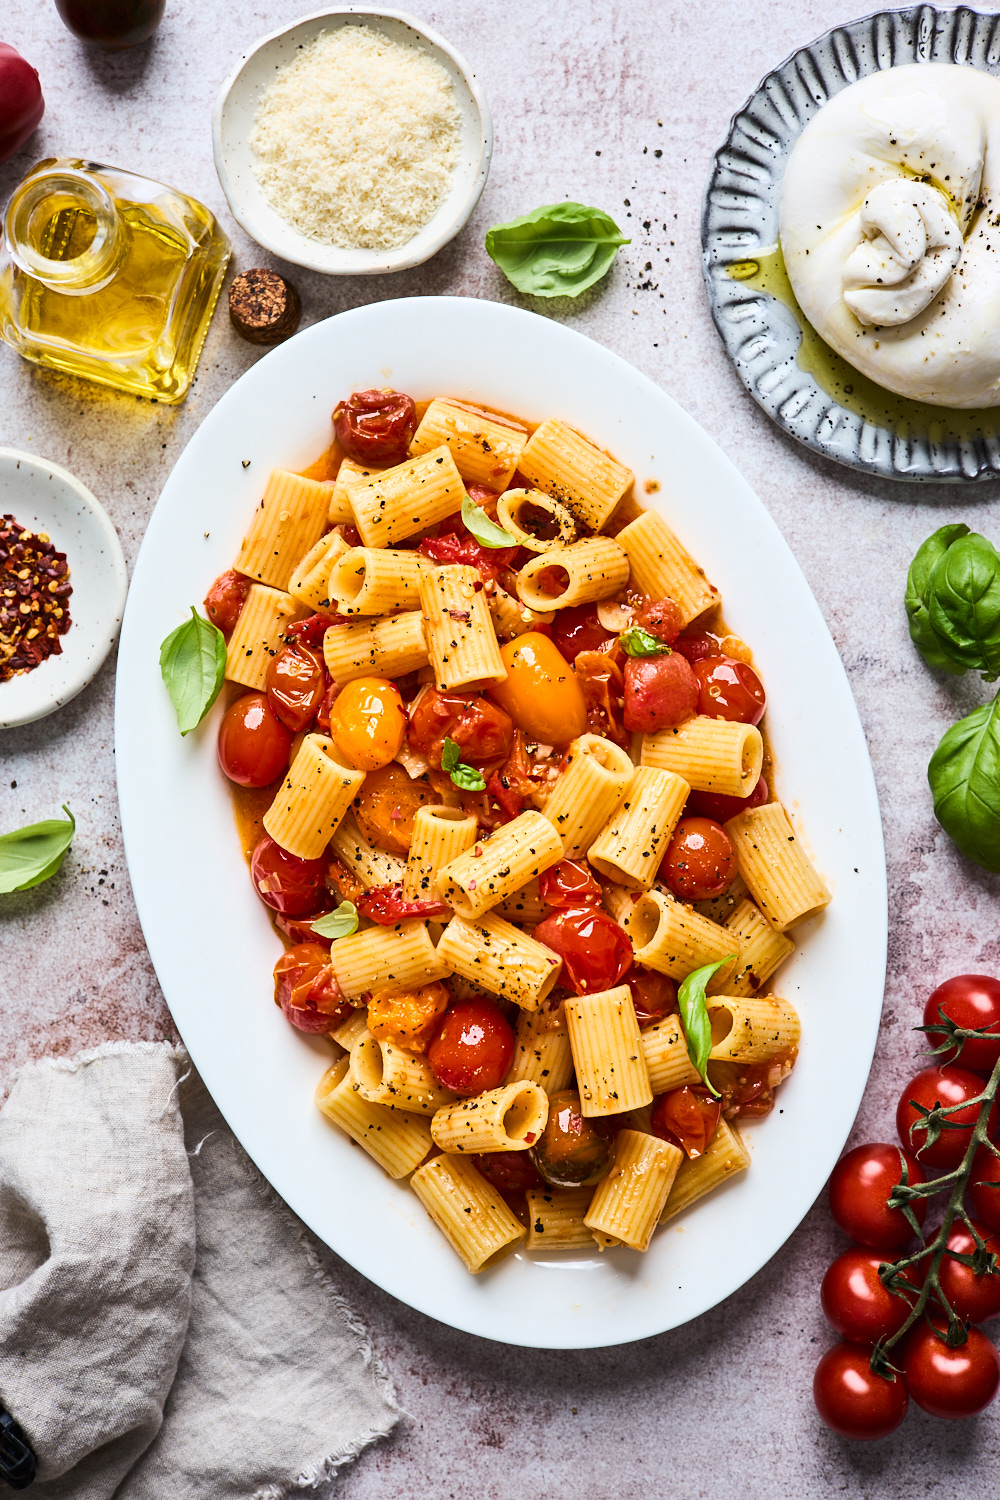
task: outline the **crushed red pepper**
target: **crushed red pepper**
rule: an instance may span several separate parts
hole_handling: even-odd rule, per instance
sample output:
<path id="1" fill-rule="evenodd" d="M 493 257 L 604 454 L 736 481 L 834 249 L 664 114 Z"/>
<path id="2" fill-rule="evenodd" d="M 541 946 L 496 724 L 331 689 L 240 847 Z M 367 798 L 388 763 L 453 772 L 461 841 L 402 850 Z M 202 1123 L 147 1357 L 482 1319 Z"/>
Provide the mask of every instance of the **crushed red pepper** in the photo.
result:
<path id="1" fill-rule="evenodd" d="M 62 652 L 60 638 L 69 629 L 71 622 L 68 600 L 72 590 L 65 553 L 58 553 L 45 533 L 36 534 L 20 525 L 12 515 L 5 514 L 0 521 L 0 683 L 35 668 L 48 657 Z"/>

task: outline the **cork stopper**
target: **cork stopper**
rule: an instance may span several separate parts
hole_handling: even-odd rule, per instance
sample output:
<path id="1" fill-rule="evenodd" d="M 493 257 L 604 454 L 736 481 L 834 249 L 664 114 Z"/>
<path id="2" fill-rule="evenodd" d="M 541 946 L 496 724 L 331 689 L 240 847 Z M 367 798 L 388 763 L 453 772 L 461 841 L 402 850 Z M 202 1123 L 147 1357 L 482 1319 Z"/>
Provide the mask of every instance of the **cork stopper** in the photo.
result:
<path id="1" fill-rule="evenodd" d="M 261 345 L 276 344 L 291 336 L 298 326 L 301 316 L 301 301 L 295 288 L 273 269 L 253 268 L 242 273 L 233 281 L 229 294 L 230 319 L 237 333 L 250 342 Z"/>

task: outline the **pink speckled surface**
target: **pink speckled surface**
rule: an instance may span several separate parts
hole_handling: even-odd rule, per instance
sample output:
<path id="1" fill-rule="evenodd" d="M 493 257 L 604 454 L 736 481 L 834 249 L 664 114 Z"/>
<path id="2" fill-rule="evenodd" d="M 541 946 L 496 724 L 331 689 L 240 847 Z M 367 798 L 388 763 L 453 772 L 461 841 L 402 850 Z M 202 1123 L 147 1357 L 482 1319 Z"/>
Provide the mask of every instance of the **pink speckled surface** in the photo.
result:
<path id="1" fill-rule="evenodd" d="M 752 403 L 726 362 L 702 295 L 698 235 L 700 200 L 712 153 L 760 75 L 792 50 L 854 11 L 814 0 L 790 9 L 752 0 L 702 5 L 585 0 L 548 8 L 513 0 L 487 7 L 408 0 L 409 10 L 448 36 L 476 67 L 494 112 L 497 152 L 483 201 L 466 231 L 429 265 L 395 277 L 350 281 L 294 272 L 309 322 L 369 300 L 435 292 L 520 301 L 481 249 L 486 226 L 565 195 L 608 208 L 635 236 L 607 282 L 578 301 L 541 308 L 621 353 L 673 394 L 735 460 L 776 518 L 811 583 L 849 671 L 871 750 L 882 804 L 889 868 L 891 957 L 881 1040 L 854 1139 L 889 1138 L 895 1097 L 916 1065 L 918 1011 L 929 988 L 955 971 L 1000 971 L 1000 881 L 964 863 L 932 820 L 925 763 L 946 726 L 986 696 L 978 682 L 935 679 L 909 646 L 901 604 L 906 567 L 919 541 L 944 521 L 960 519 L 1000 541 L 999 487 L 917 489 L 869 479 L 815 459 L 780 434 Z M 1000 1408 L 961 1425 L 937 1422 L 914 1410 L 897 1436 L 872 1447 L 847 1445 L 819 1426 L 809 1394 L 813 1364 L 832 1338 L 817 1305 L 818 1280 L 844 1242 L 820 1202 L 782 1251 L 745 1290 L 693 1324 L 657 1339 L 593 1355 L 520 1352 L 453 1333 L 387 1298 L 339 1261 L 332 1268 L 383 1350 L 407 1414 L 391 1441 L 368 1452 L 329 1491 L 353 1500 L 588 1497 L 780 1500 L 836 1494 L 907 1499 L 920 1493 L 987 1500 L 997 1496 Z M 173 1035 L 135 916 L 120 843 L 111 734 L 114 658 L 88 689 L 57 716 L 0 737 L 0 830 L 51 815 L 67 800 L 78 818 L 78 837 L 59 877 L 37 891 L 0 899 L 0 1083 L 25 1057 L 75 1050 L 111 1037 L 153 1038 Z M 29 163 L 46 154 L 86 154 L 173 181 L 215 208 L 233 239 L 237 268 L 271 262 L 232 224 L 211 163 L 210 113 L 217 87 L 246 43 L 308 8 L 298 0 L 236 6 L 173 0 L 153 46 L 118 58 L 88 55 L 41 0 L 5 0 L 0 32 L 39 68 L 49 108 L 39 134 L 0 171 L 2 199 Z M 151 507 L 178 453 L 216 399 L 258 355 L 215 318 L 193 393 L 179 410 L 154 407 L 41 373 L 0 349 L 0 440 L 69 466 L 108 507 L 132 563 Z M 192 870 L 192 900 L 210 899 L 210 876 Z"/>

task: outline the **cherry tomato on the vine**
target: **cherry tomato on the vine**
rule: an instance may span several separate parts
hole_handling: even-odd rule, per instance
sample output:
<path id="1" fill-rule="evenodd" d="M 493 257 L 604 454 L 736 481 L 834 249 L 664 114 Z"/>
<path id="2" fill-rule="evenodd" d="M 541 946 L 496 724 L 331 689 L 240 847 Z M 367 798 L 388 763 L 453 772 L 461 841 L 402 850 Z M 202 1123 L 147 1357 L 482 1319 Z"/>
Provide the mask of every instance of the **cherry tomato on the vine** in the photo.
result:
<path id="1" fill-rule="evenodd" d="M 939 1281 L 941 1289 L 954 1312 L 965 1322 L 979 1323 L 1000 1314 L 1000 1270 L 976 1276 L 971 1268 L 945 1253 L 939 1269 Z M 975 1238 L 966 1225 L 955 1223 L 949 1235 L 946 1248 L 959 1254 L 971 1256 L 977 1251 Z M 987 1250 L 1000 1257 L 1000 1237 L 992 1233 L 987 1225 L 972 1218 L 971 1222 L 985 1243 Z"/>
<path id="2" fill-rule="evenodd" d="M 533 936 L 563 959 L 560 984 L 578 994 L 595 993 L 609 989 L 619 984 L 632 965 L 632 945 L 626 933 L 600 908 L 571 908 L 556 910 L 534 929 Z"/>
<path id="3" fill-rule="evenodd" d="M 268 665 L 266 680 L 267 697 L 275 714 L 295 734 L 311 727 L 326 690 L 326 673 L 322 652 L 296 641 L 281 648 Z"/>
<path id="4" fill-rule="evenodd" d="M 909 1186 L 916 1186 L 926 1181 L 924 1169 L 912 1154 L 893 1144 L 873 1143 L 856 1147 L 838 1161 L 831 1175 L 829 1187 L 829 1202 L 832 1215 L 842 1230 L 860 1245 L 876 1249 L 890 1249 L 903 1245 L 913 1237 L 913 1232 L 901 1209 L 889 1209 L 888 1200 L 892 1189 L 902 1181 L 904 1163 Z M 927 1209 L 926 1200 L 916 1199 L 910 1205 L 919 1225 L 923 1223 Z"/>
<path id="5" fill-rule="evenodd" d="M 580 861 L 564 860 L 543 872 L 539 880 L 539 890 L 542 901 L 551 908 L 579 907 L 590 905 L 600 906 L 602 898 L 601 888 L 588 865 Z"/>
<path id="6" fill-rule="evenodd" d="M 721 824 L 740 813 L 766 804 L 769 799 L 769 787 L 764 777 L 760 776 L 753 790 L 748 797 L 743 798 L 727 795 L 692 791 L 685 806 L 684 813 L 697 815 L 712 819 Z"/>
<path id="7" fill-rule="evenodd" d="M 495 1002 L 483 998 L 458 1001 L 449 1007 L 428 1050 L 428 1063 L 438 1081 L 458 1096 L 471 1096 L 496 1088 L 503 1082 L 513 1055 L 515 1033 Z"/>
<path id="8" fill-rule="evenodd" d="M 354 393 L 335 407 L 332 418 L 336 435 L 346 455 L 356 463 L 391 466 L 404 462 L 417 424 L 415 402 L 408 396 L 399 392 L 371 389 Z"/>
<path id="9" fill-rule="evenodd" d="M 969 1328 L 966 1343 L 950 1349 L 927 1322 L 917 1324 L 905 1339 L 900 1360 L 907 1386 L 914 1402 L 931 1415 L 946 1419 L 961 1419 L 975 1415 L 991 1404 L 1000 1388 L 1000 1357 L 994 1344 L 978 1328 Z"/>
<path id="10" fill-rule="evenodd" d="M 821 1287 L 820 1299 L 824 1314 L 835 1331 L 849 1342 L 869 1346 L 898 1332 L 909 1314 L 912 1302 L 886 1288 L 879 1277 L 879 1266 L 885 1258 L 871 1249 L 851 1248 L 836 1258 L 825 1273 Z M 918 1289 L 914 1284 L 914 1299 Z"/>
<path id="11" fill-rule="evenodd" d="M 719 1122 L 722 1104 L 721 1098 L 714 1098 L 708 1089 L 700 1085 L 685 1085 L 660 1096 L 654 1102 L 651 1120 L 651 1133 L 682 1149 L 688 1158 L 695 1159 L 703 1154 Z"/>
<path id="12" fill-rule="evenodd" d="M 977 1217 L 993 1231 L 1000 1232 L 1000 1160 L 985 1145 L 976 1153 L 968 1187 L 969 1205 Z"/>
<path id="13" fill-rule="evenodd" d="M 743 662 L 723 656 L 708 656 L 696 661 L 693 669 L 698 687 L 698 714 L 757 725 L 765 711 L 766 699 L 762 683 L 753 668 Z"/>
<path id="14" fill-rule="evenodd" d="M 406 732 L 407 720 L 401 697 L 395 683 L 385 678 L 363 677 L 346 683 L 331 706 L 329 733 L 346 766 L 365 771 L 376 770 L 391 763 L 400 750 Z"/>
<path id="15" fill-rule="evenodd" d="M 326 899 L 324 884 L 325 860 L 302 860 L 286 851 L 266 834 L 255 847 L 251 862 L 251 877 L 258 894 L 266 905 L 284 915 L 300 917 L 319 912 Z"/>
<path id="16" fill-rule="evenodd" d="M 848 1342 L 835 1345 L 822 1357 L 814 1375 L 813 1392 L 817 1412 L 824 1423 L 839 1435 L 857 1440 L 868 1441 L 888 1436 L 901 1425 L 907 1413 L 909 1401 L 906 1384 L 898 1375 L 892 1381 L 870 1370 L 870 1350 Z"/>
<path id="17" fill-rule="evenodd" d="M 630 988 L 639 1028 L 647 1027 L 678 1011 L 677 986 L 673 980 L 657 971 L 634 964 L 629 972 L 627 982 Z"/>
<path id="18" fill-rule="evenodd" d="M 231 705 L 223 717 L 218 736 L 218 757 L 223 771 L 229 779 L 240 785 L 251 787 L 266 787 L 278 778 L 288 766 L 293 735 L 275 715 L 266 695 L 261 693 L 245 693 Z"/>
<path id="19" fill-rule="evenodd" d="M 738 872 L 737 857 L 729 836 L 720 824 L 706 817 L 684 815 L 677 823 L 660 866 L 659 875 L 672 893 L 685 903 L 706 900 L 723 893 L 732 883 Z"/>
<path id="20" fill-rule="evenodd" d="M 918 1155 L 924 1165 L 948 1169 L 959 1165 L 968 1147 L 980 1108 L 974 1104 L 946 1117 L 951 1125 L 961 1128 L 943 1128 L 939 1139 L 931 1145 L 925 1145 L 928 1135 L 925 1129 L 910 1129 L 925 1116 L 915 1105 L 930 1112 L 937 1102 L 946 1107 L 961 1105 L 982 1093 L 985 1084 L 980 1076 L 961 1067 L 950 1065 L 925 1068 L 903 1090 L 897 1107 L 896 1121 L 899 1138 L 906 1148 Z M 995 1131 L 997 1110 L 995 1101 L 988 1116 L 987 1133 L 992 1137 Z"/>
<path id="21" fill-rule="evenodd" d="M 933 991 L 926 1002 L 923 1019 L 925 1025 L 941 1024 L 939 1010 L 959 1027 L 967 1029 L 989 1028 L 991 1033 L 996 1033 L 996 1040 L 969 1038 L 962 1043 L 960 1055 L 954 1047 L 939 1057 L 943 1063 L 956 1061 L 963 1068 L 989 1075 L 1000 1058 L 1000 980 L 989 976 L 969 974 L 954 977 L 944 982 Z M 927 1033 L 932 1046 L 947 1040 L 942 1034 Z"/>

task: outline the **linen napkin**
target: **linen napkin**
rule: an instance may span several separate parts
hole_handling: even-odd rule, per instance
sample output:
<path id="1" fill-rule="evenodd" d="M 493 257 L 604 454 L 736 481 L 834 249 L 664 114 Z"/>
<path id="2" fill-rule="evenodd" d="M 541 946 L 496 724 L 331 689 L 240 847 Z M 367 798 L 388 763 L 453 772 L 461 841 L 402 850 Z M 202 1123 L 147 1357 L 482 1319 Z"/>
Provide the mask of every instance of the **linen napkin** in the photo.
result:
<path id="1" fill-rule="evenodd" d="M 394 1395 L 362 1327 L 338 1298 L 319 1263 L 314 1242 L 242 1152 L 183 1051 L 166 1045 L 113 1043 L 71 1059 L 47 1059 L 22 1069 L 0 1114 L 0 1399 L 21 1426 L 39 1461 L 31 1494 L 42 1500 L 275 1500 L 320 1484 L 398 1420 Z"/>

